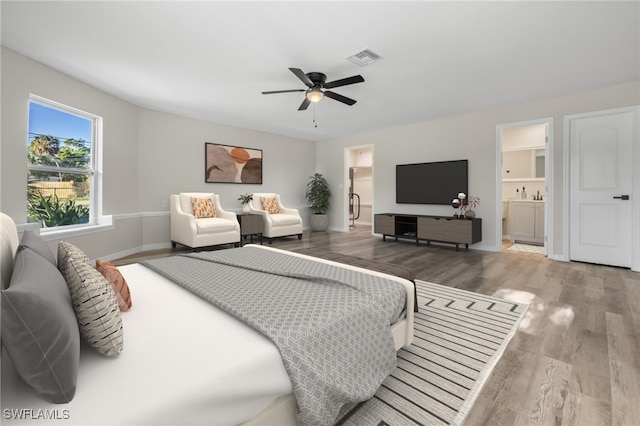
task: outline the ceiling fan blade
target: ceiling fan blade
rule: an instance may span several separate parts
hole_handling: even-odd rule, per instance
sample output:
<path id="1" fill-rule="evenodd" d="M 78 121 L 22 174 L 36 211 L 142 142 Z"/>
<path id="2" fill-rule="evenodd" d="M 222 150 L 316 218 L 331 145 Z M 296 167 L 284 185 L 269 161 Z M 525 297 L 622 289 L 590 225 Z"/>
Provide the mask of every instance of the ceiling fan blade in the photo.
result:
<path id="1" fill-rule="evenodd" d="M 310 104 L 311 103 L 306 96 L 305 97 L 301 105 L 299 106 L 298 111 L 306 110 Z"/>
<path id="2" fill-rule="evenodd" d="M 271 91 L 263 91 L 262 94 L 273 94 L 279 93 L 298 92 L 303 92 L 307 90 L 305 89 L 291 89 L 293 90 L 289 90 Z"/>
<path id="3" fill-rule="evenodd" d="M 289 68 L 289 70 L 295 74 L 303 83 L 309 87 L 313 87 L 315 85 L 314 84 L 309 78 L 301 69 L 295 68 Z"/>
<path id="4" fill-rule="evenodd" d="M 357 76 L 354 76 L 330 82 L 324 84 L 323 87 L 329 89 L 348 85 L 358 83 L 365 82 L 364 78 L 360 75 L 355 75 Z"/>
<path id="5" fill-rule="evenodd" d="M 324 95 L 328 97 L 348 105 L 350 106 L 356 103 L 357 101 L 331 91 L 324 91 Z"/>

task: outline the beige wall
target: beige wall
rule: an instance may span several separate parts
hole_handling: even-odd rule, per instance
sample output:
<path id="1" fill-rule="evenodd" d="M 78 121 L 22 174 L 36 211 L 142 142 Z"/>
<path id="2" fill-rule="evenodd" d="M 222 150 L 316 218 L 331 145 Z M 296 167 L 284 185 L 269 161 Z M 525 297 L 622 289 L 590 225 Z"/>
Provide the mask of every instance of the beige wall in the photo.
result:
<path id="1" fill-rule="evenodd" d="M 374 213 L 390 212 L 445 215 L 450 215 L 454 212 L 449 206 L 407 205 L 395 203 L 395 165 L 405 163 L 469 159 L 469 195 L 481 197 L 480 206 L 476 209 L 477 217 L 483 218 L 483 240 L 476 247 L 489 250 L 498 251 L 501 243 L 496 236 L 501 234 L 501 226 L 497 218 L 501 217 L 496 191 L 497 180 L 501 178 L 499 169 L 496 165 L 496 126 L 508 123 L 514 123 L 552 117 L 554 124 L 554 206 L 553 218 L 554 228 L 550 232 L 556 254 L 564 253 L 562 237 L 563 163 L 564 136 L 563 117 L 567 115 L 640 104 L 640 82 L 636 81 L 603 88 L 515 104 L 390 128 L 352 135 L 319 144 L 317 148 L 317 170 L 331 177 L 330 184 L 336 188 L 344 188 L 345 177 L 343 162 L 336 160 L 343 157 L 345 148 L 370 144 L 374 146 L 374 197 Z M 341 197 L 338 190 L 331 211 L 331 228 L 347 230 L 346 211 L 346 197 Z"/>
<path id="2" fill-rule="evenodd" d="M 26 220 L 26 192 L 18 188 L 27 179 L 25 169 L 28 99 L 30 92 L 104 117 L 104 213 L 114 215 L 115 227 L 111 231 L 80 237 L 72 241 L 83 245 L 91 257 L 106 256 L 168 244 L 168 207 L 164 207 L 170 193 L 181 190 L 214 190 L 220 193 L 227 204 L 233 204 L 239 193 L 258 190 L 250 185 L 228 184 L 224 185 L 204 184 L 204 142 L 231 144 L 263 149 L 265 165 L 264 183 L 258 189 L 280 191 L 287 203 L 304 208 L 304 185 L 314 171 L 325 174 L 334 192 L 331 211 L 331 229 L 348 230 L 345 148 L 372 145 L 373 149 L 374 213 L 388 211 L 424 214 L 452 215 L 452 209 L 446 206 L 400 205 L 395 204 L 395 164 L 469 158 L 469 195 L 481 197 L 477 215 L 483 219 L 483 240 L 477 247 L 489 250 L 499 250 L 500 242 L 496 240 L 497 207 L 496 180 L 501 178 L 496 163 L 496 125 L 553 117 L 554 123 L 554 229 L 550 230 L 556 255 L 562 253 L 563 158 L 564 142 L 563 116 L 567 115 L 640 104 L 640 85 L 637 81 L 583 92 L 548 98 L 362 133 L 315 144 L 311 142 L 171 115 L 139 108 L 2 47 L 2 78 L 0 170 L 0 209 L 19 222 Z"/>
<path id="3" fill-rule="evenodd" d="M 92 113 L 103 117 L 103 214 L 113 215 L 114 229 L 64 239 L 83 248 L 90 257 L 112 258 L 146 249 L 169 246 L 169 193 L 181 191 L 214 191 L 220 194 L 224 206 L 239 211 L 238 195 L 245 192 L 268 191 L 280 192 L 284 202 L 304 210 L 304 188 L 309 177 L 315 171 L 315 144 L 311 142 L 142 109 L 63 74 L 8 49 L 2 47 L 1 72 L 2 76 L 0 168 L 0 210 L 8 214 L 18 223 L 26 222 L 26 166 L 28 107 L 29 95 L 33 94 Z M 221 184 L 204 184 L 204 142 L 211 142 L 263 149 L 264 168 L 263 185 Z M 50 239 L 49 244 L 53 250 L 57 244 L 57 239 Z"/>

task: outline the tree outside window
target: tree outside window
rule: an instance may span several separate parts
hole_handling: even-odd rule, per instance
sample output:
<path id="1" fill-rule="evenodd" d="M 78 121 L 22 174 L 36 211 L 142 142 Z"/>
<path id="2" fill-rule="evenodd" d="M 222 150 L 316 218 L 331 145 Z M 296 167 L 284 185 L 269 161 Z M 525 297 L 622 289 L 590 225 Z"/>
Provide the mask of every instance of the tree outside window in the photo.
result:
<path id="1" fill-rule="evenodd" d="M 29 128 L 28 149 L 27 214 L 29 222 L 37 222 L 44 228 L 86 224 L 93 223 L 94 170 L 94 158 L 95 130 L 97 117 L 46 100 L 32 98 L 29 105 Z"/>

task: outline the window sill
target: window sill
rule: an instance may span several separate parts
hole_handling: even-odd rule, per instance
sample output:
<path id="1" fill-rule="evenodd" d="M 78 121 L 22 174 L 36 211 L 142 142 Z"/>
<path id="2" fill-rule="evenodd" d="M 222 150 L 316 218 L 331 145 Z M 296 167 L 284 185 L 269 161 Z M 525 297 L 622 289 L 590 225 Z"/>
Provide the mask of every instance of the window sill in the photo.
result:
<path id="1" fill-rule="evenodd" d="M 40 237 L 45 241 L 56 240 L 100 232 L 106 231 L 114 229 L 113 225 L 112 216 L 101 216 L 98 224 L 88 225 L 81 225 L 59 229 L 55 229 L 39 228 Z M 34 224 L 26 224 L 18 226 L 18 230 L 21 231 L 34 228 Z"/>

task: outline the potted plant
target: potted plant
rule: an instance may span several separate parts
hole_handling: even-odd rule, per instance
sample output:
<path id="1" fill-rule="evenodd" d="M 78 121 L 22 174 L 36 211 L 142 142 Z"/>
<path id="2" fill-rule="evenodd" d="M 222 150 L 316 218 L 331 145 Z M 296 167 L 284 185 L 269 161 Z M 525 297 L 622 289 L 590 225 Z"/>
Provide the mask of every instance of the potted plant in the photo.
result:
<path id="1" fill-rule="evenodd" d="M 242 208 L 243 213 L 245 213 L 245 214 L 250 212 L 250 207 L 249 209 L 248 203 L 253 200 L 253 194 L 249 193 L 250 194 L 241 194 L 238 199 L 241 203 L 243 207 Z"/>
<path id="2" fill-rule="evenodd" d="M 326 231 L 328 228 L 328 218 L 327 213 L 330 206 L 330 200 L 331 194 L 328 183 L 321 173 L 315 173 L 310 179 L 306 187 L 306 199 L 312 211 L 310 218 L 310 223 L 312 231 Z"/>

